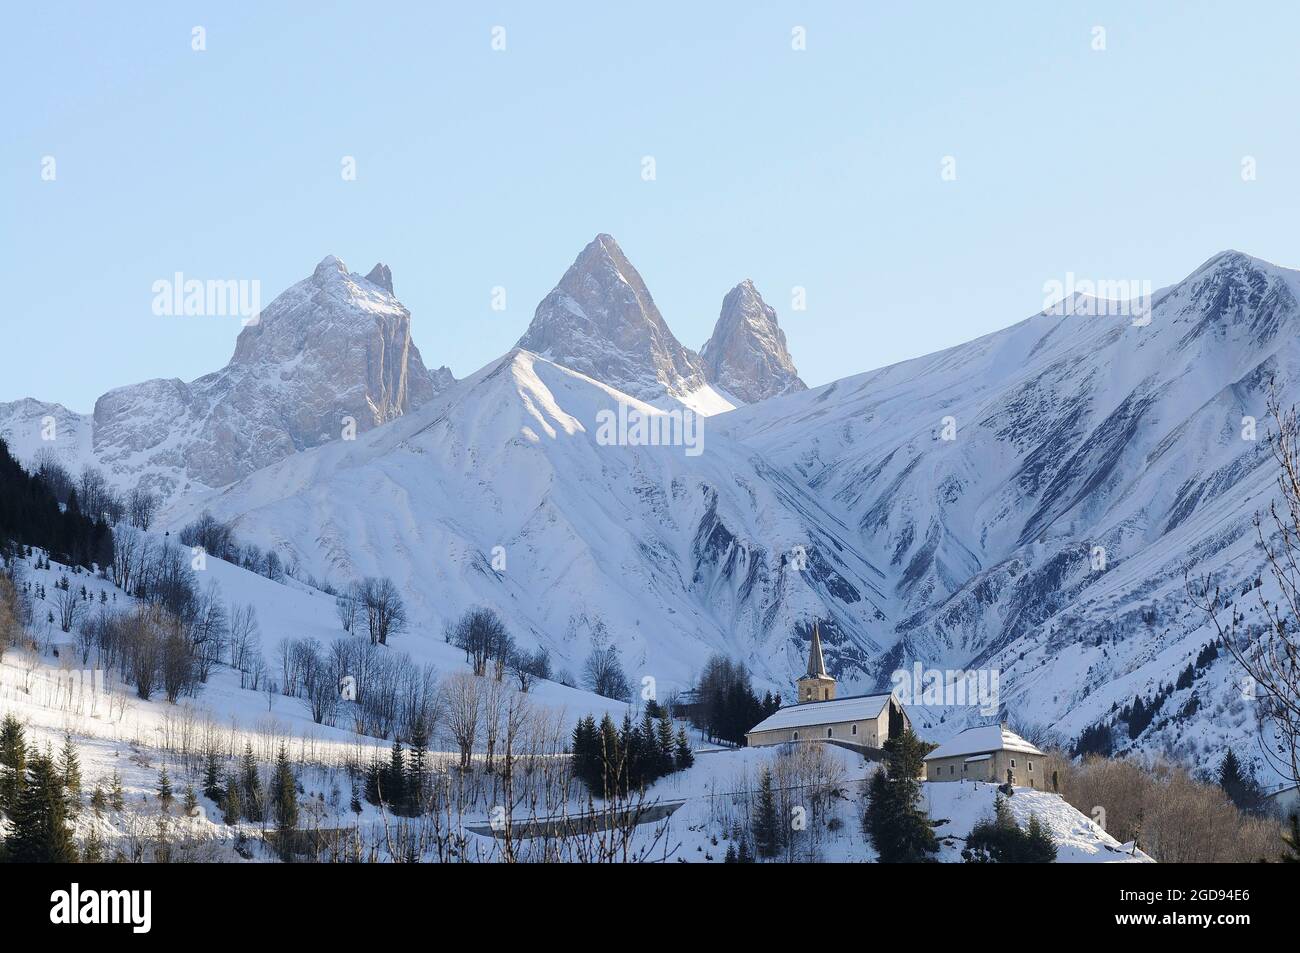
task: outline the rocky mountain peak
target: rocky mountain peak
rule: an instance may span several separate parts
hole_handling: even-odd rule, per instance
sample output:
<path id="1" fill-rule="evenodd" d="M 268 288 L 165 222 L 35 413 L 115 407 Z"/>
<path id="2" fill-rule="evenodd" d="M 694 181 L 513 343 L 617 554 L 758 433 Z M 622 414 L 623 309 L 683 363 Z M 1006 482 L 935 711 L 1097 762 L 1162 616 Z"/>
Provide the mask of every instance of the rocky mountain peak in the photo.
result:
<path id="1" fill-rule="evenodd" d="M 331 254 L 324 257 L 317 265 L 313 273 L 313 278 L 320 280 L 326 280 L 341 275 L 346 277 L 348 273 L 346 266 L 342 260 Z"/>
<path id="2" fill-rule="evenodd" d="M 641 399 L 654 400 L 666 394 L 686 394 L 707 384 L 698 356 L 681 345 L 667 326 L 640 275 L 611 236 L 601 233 L 582 250 L 555 288 L 539 303 L 530 326 L 516 345 Z"/>
<path id="3" fill-rule="evenodd" d="M 391 270 L 386 264 L 381 262 L 376 264 L 366 276 L 366 280 L 379 287 L 383 288 L 388 294 L 393 295 L 394 291 Z"/>
<path id="4" fill-rule="evenodd" d="M 807 389 L 798 374 L 788 350 L 785 336 L 778 324 L 775 310 L 766 304 L 751 280 L 745 279 L 726 295 L 712 336 L 700 353 L 710 382 L 748 403 Z"/>
<path id="5" fill-rule="evenodd" d="M 97 400 L 92 418 L 71 421 L 58 429 L 78 438 L 75 452 L 100 465 L 118 482 L 129 486 L 143 476 L 165 495 L 192 484 L 222 487 L 295 452 L 338 439 L 349 417 L 361 432 L 406 414 L 455 382 L 448 368 L 428 369 L 410 335 L 410 313 L 392 294 L 391 271 L 381 263 L 365 278 L 349 272 L 340 258 L 330 255 L 321 260 L 310 275 L 283 292 L 261 310 L 260 320 L 241 329 L 232 358 L 224 367 L 188 383 L 177 379 L 152 380 L 111 390 Z M 37 413 L 17 408 L 0 415 L 14 420 L 6 428 L 24 434 L 25 420 Z"/>

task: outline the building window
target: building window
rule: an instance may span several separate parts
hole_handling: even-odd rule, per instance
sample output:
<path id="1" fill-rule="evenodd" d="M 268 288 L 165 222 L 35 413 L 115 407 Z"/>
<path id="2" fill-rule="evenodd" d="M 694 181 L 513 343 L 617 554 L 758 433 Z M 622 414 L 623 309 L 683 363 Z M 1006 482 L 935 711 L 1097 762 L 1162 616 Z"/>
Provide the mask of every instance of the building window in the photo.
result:
<path id="1" fill-rule="evenodd" d="M 792 740 L 797 741 L 799 740 L 799 731 L 794 731 L 793 734 Z"/>
<path id="2" fill-rule="evenodd" d="M 951 765 L 950 766 L 950 775 L 953 775 L 955 772 L 955 766 Z"/>
<path id="3" fill-rule="evenodd" d="M 833 735 L 833 729 L 828 727 L 826 731 L 826 737 L 830 739 Z"/>
<path id="4" fill-rule="evenodd" d="M 1027 768 L 1028 772 L 1032 773 L 1033 769 L 1033 763 L 1030 759 L 1027 763 Z"/>
<path id="5" fill-rule="evenodd" d="M 857 735 L 858 729 L 857 724 L 853 724 L 851 728 L 851 735 Z"/>
<path id="6" fill-rule="evenodd" d="M 1016 762 L 1014 758 L 1010 758 L 1010 767 L 1014 769 L 1016 766 Z"/>

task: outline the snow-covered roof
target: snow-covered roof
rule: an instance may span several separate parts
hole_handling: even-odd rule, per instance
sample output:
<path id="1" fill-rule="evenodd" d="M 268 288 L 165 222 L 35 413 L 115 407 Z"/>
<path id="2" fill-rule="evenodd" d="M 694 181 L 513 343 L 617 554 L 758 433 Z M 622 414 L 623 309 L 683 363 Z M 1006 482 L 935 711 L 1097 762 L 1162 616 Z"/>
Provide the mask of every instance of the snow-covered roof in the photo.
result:
<path id="1" fill-rule="evenodd" d="M 783 707 L 752 728 L 750 732 L 796 728 L 801 727 L 872 719 L 879 716 L 891 695 L 887 694 L 854 696 L 827 701 L 802 703 Z"/>
<path id="2" fill-rule="evenodd" d="M 930 753 L 924 760 L 932 760 L 958 756 L 982 754 L 1003 750 L 1031 754 L 1044 755 L 1043 752 L 1015 733 L 999 725 L 985 725 L 965 729 Z"/>

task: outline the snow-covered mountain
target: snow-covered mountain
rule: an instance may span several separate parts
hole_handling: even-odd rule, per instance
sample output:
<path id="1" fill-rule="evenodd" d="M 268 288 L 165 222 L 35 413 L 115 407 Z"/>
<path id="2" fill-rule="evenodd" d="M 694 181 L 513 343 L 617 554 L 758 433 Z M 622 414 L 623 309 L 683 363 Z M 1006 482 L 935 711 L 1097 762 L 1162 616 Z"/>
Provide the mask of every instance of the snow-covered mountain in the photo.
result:
<path id="1" fill-rule="evenodd" d="M 554 289 L 542 300 L 517 347 L 576 371 L 639 400 L 655 403 L 678 402 L 706 414 L 729 410 L 737 403 L 711 388 L 705 366 L 698 355 L 683 346 L 668 327 L 640 275 L 610 235 L 600 234 L 584 248 Z"/>
<path id="2" fill-rule="evenodd" d="M 1251 733 L 1253 715 L 1228 661 L 1201 655 L 1215 633 L 1189 601 L 1184 577 L 1207 573 L 1242 589 L 1262 574 L 1251 519 L 1273 496 L 1263 397 L 1272 378 L 1286 400 L 1300 396 L 1300 274 L 1230 251 L 1215 256 L 1136 315 L 1120 304 L 1080 298 L 956 348 L 803 391 L 773 315 L 748 283 L 732 291 L 703 359 L 679 345 L 614 240 L 599 235 L 537 310 L 521 347 L 460 382 L 432 382 L 409 342 L 407 316 L 382 268 L 361 279 L 332 259 L 276 301 L 244 335 L 228 368 L 191 385 L 156 381 L 102 398 L 93 430 L 95 456 L 118 468 L 144 464 L 237 477 L 224 450 L 263 451 L 225 490 L 177 495 L 163 517 L 175 529 L 207 506 L 249 541 L 277 548 L 322 580 L 386 574 L 403 586 L 421 637 L 438 638 L 443 625 L 473 603 L 497 607 L 521 641 L 549 645 L 561 666 L 578 669 L 593 644 L 619 644 L 631 675 L 683 686 L 717 650 L 747 661 L 760 681 L 784 691 L 803 666 L 811 624 L 820 623 L 828 665 L 846 692 L 882 686 L 907 666 L 999 671 L 1001 709 L 1020 721 L 1054 726 L 1069 740 L 1137 698 L 1161 698 L 1161 715 L 1148 726 L 1115 725 L 1120 742 L 1191 759 Z M 601 437 L 621 408 L 685 438 L 695 422 L 694 443 Z M 913 706 L 914 720 L 936 736 L 989 714 L 942 706 Z M 58 406 L 25 402 L 24 417 L 55 416 L 74 448 L 87 443 L 87 427 Z M 358 407 L 359 440 L 342 442 L 326 429 L 340 406 Z M 299 353 L 321 367 L 350 367 L 341 385 L 297 370 Z M 756 402 L 694 421 L 681 409 L 710 402 L 713 411 L 754 398 Z M 317 327 L 329 350 L 299 334 Z"/>
<path id="3" fill-rule="evenodd" d="M 746 279 L 726 295 L 713 334 L 700 353 L 709 380 L 718 387 L 748 403 L 755 403 L 773 397 L 805 390 L 806 386 L 799 376 L 788 350 L 785 336 L 778 324 L 775 310 L 766 304 L 750 279 Z"/>
<path id="4" fill-rule="evenodd" d="M 188 489 L 225 486 L 294 452 L 339 438 L 349 417 L 362 432 L 394 419 L 427 402 L 454 380 L 446 368 L 428 371 L 410 335 L 410 314 L 394 295 L 390 270 L 380 263 L 365 278 L 347 271 L 341 260 L 329 255 L 305 278 L 278 296 L 240 333 L 231 362 L 218 371 L 188 383 L 175 379 L 156 379 L 112 390 L 98 398 L 92 416 L 76 415 L 59 406 L 29 400 L 0 405 L 0 433 L 27 460 L 43 447 L 52 447 L 76 469 L 82 463 L 97 463 L 116 484 L 133 485 L 142 479 L 165 494 Z M 49 415 L 59 423 L 52 441 L 41 432 Z"/>
<path id="5" fill-rule="evenodd" d="M 876 661 L 875 678 L 917 660 L 942 668 L 996 667 L 1002 674 L 1002 703 L 1023 719 L 1054 725 L 1069 738 L 1091 723 L 1114 718 L 1113 709 L 1173 683 L 1215 633 L 1190 605 L 1184 576 L 1212 572 L 1239 586 L 1261 574 L 1251 519 L 1272 497 L 1274 474 L 1264 441 L 1267 382 L 1274 377 L 1285 399 L 1300 394 L 1299 274 L 1232 251 L 1215 256 L 1178 285 L 1155 294 L 1150 312 L 1133 315 L 1091 300 L 1041 314 L 968 344 L 727 415 L 718 426 L 796 479 L 852 528 L 854 541 L 886 573 L 891 651 Z M 1204 671 L 1165 701 L 1162 717 L 1134 744 L 1194 756 L 1207 737 L 1246 732 L 1252 714 L 1225 662 Z"/>
<path id="6" fill-rule="evenodd" d="M 769 685 L 784 689 L 802 666 L 810 624 L 820 620 L 829 665 L 848 689 L 888 684 L 892 672 L 916 661 L 943 668 L 996 668 L 1001 674 L 1001 702 L 1016 718 L 1055 725 L 1069 738 L 1129 701 L 1173 683 L 1213 635 L 1186 597 L 1184 573 L 1214 572 L 1239 583 L 1259 575 L 1250 517 L 1269 499 L 1272 475 L 1258 442 L 1242 439 L 1243 416 L 1263 420 L 1265 383 L 1274 375 L 1286 394 L 1297 392 L 1297 274 L 1233 252 L 1216 256 L 1182 282 L 1157 294 L 1147 314 L 1104 313 L 1116 305 L 1085 300 L 940 353 L 705 419 L 703 453 L 692 457 L 679 446 L 617 446 L 596 440 L 600 415 L 621 403 L 648 415 L 668 414 L 609 384 L 620 378 L 649 397 L 687 386 L 691 365 L 678 364 L 639 279 L 610 243 L 598 238 L 538 313 L 551 359 L 520 349 L 443 392 L 424 408 L 359 440 L 297 454 L 205 501 L 191 501 L 170 515 L 177 522 L 206 504 L 254 541 L 281 547 L 321 578 L 385 572 L 400 581 L 429 632 L 473 602 L 496 606 L 520 636 L 550 645 L 567 666 L 578 666 L 594 641 L 622 645 L 631 673 L 682 685 L 714 650 L 744 658 Z M 1222 660 L 1201 667 L 1134 744 L 1188 754 L 1250 728 L 1231 670 Z M 937 707 L 915 714 L 936 733 L 987 714 Z M 606 379 L 560 366 L 560 353 Z"/>
<path id="7" fill-rule="evenodd" d="M 503 613 L 519 639 L 548 645 L 562 666 L 578 671 L 595 641 L 620 645 L 630 674 L 652 676 L 665 687 L 686 684 L 713 650 L 750 658 L 762 672 L 785 672 L 795 665 L 811 619 L 823 619 L 822 632 L 850 626 L 854 664 L 864 666 L 887 646 L 873 643 L 870 631 L 878 625 L 878 571 L 856 547 L 847 530 L 809 493 L 711 429 L 703 417 L 703 452 L 693 456 L 682 446 L 629 446 L 599 442 L 601 413 L 616 413 L 619 405 L 661 421 L 672 421 L 674 411 L 662 410 L 519 348 L 445 391 L 428 405 L 351 443 L 338 441 L 284 460 L 209 498 L 184 502 L 167 516 L 177 526 L 203 508 L 234 522 L 236 534 L 299 559 L 307 573 L 335 580 L 375 574 L 394 577 L 407 595 L 419 631 L 433 638 L 469 605 L 489 604 Z"/>

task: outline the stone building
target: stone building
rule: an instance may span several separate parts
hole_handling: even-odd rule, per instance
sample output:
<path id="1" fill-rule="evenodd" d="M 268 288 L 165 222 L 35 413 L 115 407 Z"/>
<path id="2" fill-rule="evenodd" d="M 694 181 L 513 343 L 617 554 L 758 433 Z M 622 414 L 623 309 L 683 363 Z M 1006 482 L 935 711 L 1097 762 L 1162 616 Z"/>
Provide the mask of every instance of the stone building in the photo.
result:
<path id="1" fill-rule="evenodd" d="M 1011 730 L 1004 724 L 971 727 L 959 733 L 925 757 L 925 781 L 948 781 L 975 780 L 1003 783 L 1008 781 L 1008 771 L 1013 785 L 1044 789 L 1051 785 L 1044 777 L 1046 754 Z"/>

